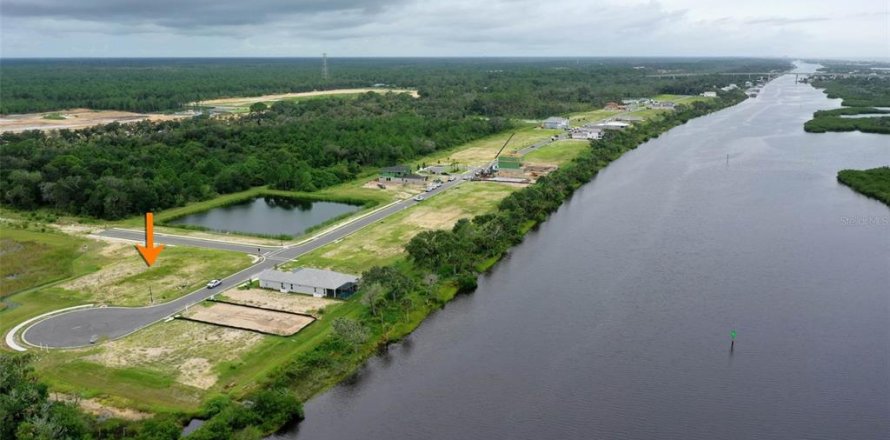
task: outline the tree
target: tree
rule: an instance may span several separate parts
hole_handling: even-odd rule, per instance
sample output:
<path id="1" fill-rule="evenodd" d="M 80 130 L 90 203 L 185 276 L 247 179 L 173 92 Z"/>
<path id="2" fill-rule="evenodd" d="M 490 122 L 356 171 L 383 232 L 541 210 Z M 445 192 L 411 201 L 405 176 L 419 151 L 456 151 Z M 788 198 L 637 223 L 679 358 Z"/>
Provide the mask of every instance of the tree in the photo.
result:
<path id="1" fill-rule="evenodd" d="M 361 303 L 370 309 L 372 316 L 377 317 L 378 313 L 378 304 L 385 299 L 386 290 L 387 289 L 377 282 L 372 284 L 366 284 L 362 290 L 362 294 Z"/>
<path id="2" fill-rule="evenodd" d="M 259 102 L 257 102 L 250 105 L 249 109 L 251 113 L 257 113 L 262 112 L 268 109 L 268 107 L 265 103 Z"/>
<path id="3" fill-rule="evenodd" d="M 356 320 L 350 318 L 338 317 L 332 323 L 334 333 L 338 339 L 346 343 L 349 347 L 351 351 L 354 351 L 360 346 L 367 341 L 369 335 L 366 327 Z"/>

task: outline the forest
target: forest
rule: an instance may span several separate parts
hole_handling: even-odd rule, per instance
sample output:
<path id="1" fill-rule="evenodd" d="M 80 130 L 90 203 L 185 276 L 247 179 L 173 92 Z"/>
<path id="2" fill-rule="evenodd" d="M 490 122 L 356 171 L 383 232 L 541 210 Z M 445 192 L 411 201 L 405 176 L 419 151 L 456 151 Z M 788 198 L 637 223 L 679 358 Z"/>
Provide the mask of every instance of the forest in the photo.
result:
<path id="1" fill-rule="evenodd" d="M 890 206 L 890 167 L 885 166 L 866 170 L 853 170 L 851 169 L 843 170 L 838 173 L 837 180 L 862 194 L 880 201 L 889 206 Z"/>
<path id="2" fill-rule="evenodd" d="M 4 87 L 0 90 L 5 111 L 28 111 L 80 106 L 142 110 L 173 109 L 193 100 L 235 94 L 251 94 L 374 84 L 419 87 L 421 97 L 369 94 L 350 100 L 326 99 L 279 103 L 242 117 L 197 117 L 185 120 L 98 126 L 74 131 L 3 133 L 0 137 L 2 204 L 20 209 L 48 208 L 57 212 L 106 219 L 117 219 L 149 210 L 160 210 L 261 185 L 288 190 L 312 191 L 350 180 L 367 167 L 388 166 L 510 128 L 514 119 L 549 116 L 598 107 L 611 100 L 668 93 L 694 94 L 735 80 L 730 76 L 707 75 L 674 79 L 649 77 L 647 72 L 699 71 L 703 72 L 787 69 L 788 63 L 776 60 L 699 60 L 679 59 L 587 59 L 580 61 L 549 59 L 446 59 L 332 60 L 330 82 L 320 83 L 317 60 L 13 60 L 3 64 Z"/>
<path id="3" fill-rule="evenodd" d="M 890 107 L 890 77 L 884 76 L 876 77 L 858 77 L 817 80 L 813 82 L 813 87 L 823 88 L 828 97 L 834 99 L 843 98 L 842 105 L 848 107 Z"/>
<path id="4" fill-rule="evenodd" d="M 379 84 L 396 87 L 416 87 L 425 96 L 449 102 L 451 108 L 463 108 L 485 116 L 536 117 L 577 110 L 582 106 L 600 106 L 609 100 L 625 97 L 641 97 L 664 93 L 687 94 L 706 87 L 727 83 L 729 77 L 703 76 L 676 80 L 648 78 L 648 74 L 682 72 L 708 73 L 783 70 L 791 68 L 787 61 L 750 59 L 626 58 L 525 58 L 393 58 L 373 59 L 332 57 L 328 61 L 330 72 L 328 80 L 321 77 L 321 58 L 217 59 L 87 59 L 53 60 L 9 59 L 0 65 L 4 86 L 0 90 L 0 114 L 46 111 L 74 108 L 109 109 L 148 112 L 179 110 L 188 103 L 215 98 L 368 86 Z"/>

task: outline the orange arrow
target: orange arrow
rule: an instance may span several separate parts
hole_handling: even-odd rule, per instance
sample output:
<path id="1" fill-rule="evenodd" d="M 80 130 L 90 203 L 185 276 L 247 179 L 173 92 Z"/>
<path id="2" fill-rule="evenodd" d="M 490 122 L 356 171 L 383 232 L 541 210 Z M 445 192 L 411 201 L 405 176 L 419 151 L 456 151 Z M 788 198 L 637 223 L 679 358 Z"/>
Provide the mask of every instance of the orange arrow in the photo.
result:
<path id="1" fill-rule="evenodd" d="M 145 246 L 135 245 L 145 262 L 149 267 L 153 265 L 161 251 L 163 250 L 164 246 L 162 245 L 154 246 L 153 227 L 153 213 L 147 212 L 145 215 L 145 229 L 146 233 Z"/>

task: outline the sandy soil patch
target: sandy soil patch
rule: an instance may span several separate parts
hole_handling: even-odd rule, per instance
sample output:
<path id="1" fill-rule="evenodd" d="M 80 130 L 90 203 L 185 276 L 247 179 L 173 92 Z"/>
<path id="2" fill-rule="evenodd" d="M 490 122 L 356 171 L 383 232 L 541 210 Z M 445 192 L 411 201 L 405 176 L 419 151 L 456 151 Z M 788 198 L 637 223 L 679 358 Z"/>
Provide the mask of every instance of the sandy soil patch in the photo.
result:
<path id="1" fill-rule="evenodd" d="M 180 119 L 191 115 L 177 115 L 147 114 L 110 110 L 93 110 L 81 108 L 51 112 L 6 115 L 0 118 L 0 132 L 18 132 L 30 130 L 75 129 L 116 122 L 125 123 L 147 120 L 156 121 Z M 51 114 L 58 114 L 65 119 L 47 119 L 45 116 Z"/>
<path id="2" fill-rule="evenodd" d="M 84 399 L 69 395 L 58 393 L 50 393 L 50 399 L 52 400 L 77 404 L 81 409 L 91 414 L 101 417 L 117 418 L 127 420 L 140 420 L 148 418 L 152 416 L 152 414 L 128 408 L 119 408 L 105 404 L 96 399 Z"/>
<path id="3" fill-rule="evenodd" d="M 98 363 L 108 367 L 121 368 L 136 366 L 155 368 L 176 376 L 176 381 L 182 384 L 204 389 L 212 387 L 219 378 L 212 368 L 221 362 L 237 360 L 246 352 L 254 347 L 263 339 L 262 335 L 252 332 L 180 320 L 176 320 L 172 322 L 155 324 L 128 337 L 102 344 L 100 351 L 84 358 L 86 360 Z M 96 349 L 92 348 L 83 351 Z"/>
<path id="4" fill-rule="evenodd" d="M 329 305 L 338 303 L 334 300 L 325 298 L 317 298 L 312 296 L 293 293 L 284 293 L 263 289 L 248 289 L 244 290 L 236 289 L 228 290 L 224 295 L 224 299 L 231 302 L 278 310 L 310 314 L 314 315 L 319 310 Z"/>
<path id="5" fill-rule="evenodd" d="M 271 102 L 291 98 L 307 97 L 331 95 L 344 94 L 354 94 L 371 92 L 384 93 L 392 92 L 395 93 L 408 93 L 415 98 L 419 97 L 418 91 L 411 89 L 366 88 L 357 88 L 353 89 L 342 89 L 280 94 L 274 94 L 252 97 L 241 97 L 223 98 L 201 101 L 200 105 L 235 107 L 248 106 L 257 102 Z"/>
<path id="6" fill-rule="evenodd" d="M 211 324 L 219 324 L 284 336 L 291 336 L 315 320 L 309 317 L 280 312 L 252 308 L 229 304 L 214 303 L 209 306 L 199 306 L 193 307 L 184 316 L 190 319 Z"/>
<path id="7" fill-rule="evenodd" d="M 409 224 L 418 226 L 424 229 L 450 229 L 460 218 L 470 216 L 460 207 L 452 206 L 438 209 L 417 209 L 405 218 L 405 222 Z"/>

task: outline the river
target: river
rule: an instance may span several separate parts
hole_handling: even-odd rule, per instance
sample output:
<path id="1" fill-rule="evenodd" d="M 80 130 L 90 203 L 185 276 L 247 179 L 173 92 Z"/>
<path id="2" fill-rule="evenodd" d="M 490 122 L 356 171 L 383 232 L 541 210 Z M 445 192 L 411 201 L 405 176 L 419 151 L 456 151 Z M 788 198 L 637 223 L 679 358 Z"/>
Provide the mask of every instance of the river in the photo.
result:
<path id="1" fill-rule="evenodd" d="M 306 420 L 279 438 L 314 439 L 798 439 L 890 439 L 890 209 L 837 183 L 837 170 L 890 164 L 890 138 L 874 134 L 852 133 L 808 134 L 801 127 L 815 110 L 840 107 L 821 92 L 786 75 L 765 86 L 758 97 L 677 128 L 623 156 L 586 185 L 481 280 L 475 293 L 460 297 L 426 320 L 415 333 L 366 365 L 354 379 L 306 402 Z M 738 331 L 734 350 L 730 352 L 730 330 Z"/>

